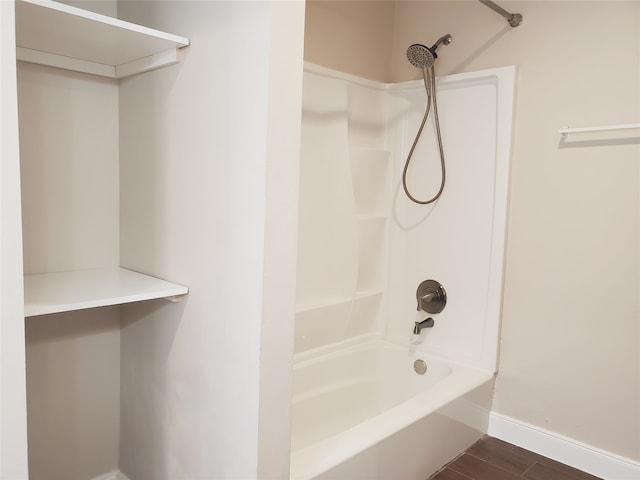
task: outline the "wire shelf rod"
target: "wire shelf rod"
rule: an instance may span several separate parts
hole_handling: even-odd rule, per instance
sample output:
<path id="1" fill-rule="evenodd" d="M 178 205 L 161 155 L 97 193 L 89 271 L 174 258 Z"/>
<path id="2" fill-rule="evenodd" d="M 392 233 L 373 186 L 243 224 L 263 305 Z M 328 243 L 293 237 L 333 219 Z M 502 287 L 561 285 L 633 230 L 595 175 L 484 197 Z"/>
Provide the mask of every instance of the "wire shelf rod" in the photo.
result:
<path id="1" fill-rule="evenodd" d="M 584 127 L 575 128 L 567 127 L 563 127 L 559 129 L 559 133 L 564 136 L 574 133 L 600 132 L 604 131 L 625 130 L 636 129 L 640 129 L 640 123 L 635 123 L 633 124 L 609 125 L 602 126 Z"/>

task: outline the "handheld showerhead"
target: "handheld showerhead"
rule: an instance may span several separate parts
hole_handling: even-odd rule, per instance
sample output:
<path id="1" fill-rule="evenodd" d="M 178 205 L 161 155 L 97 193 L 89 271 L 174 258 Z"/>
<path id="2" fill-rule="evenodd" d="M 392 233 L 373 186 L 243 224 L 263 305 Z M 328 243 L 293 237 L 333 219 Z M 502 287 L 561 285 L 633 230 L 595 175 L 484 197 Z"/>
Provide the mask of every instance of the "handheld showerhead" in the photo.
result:
<path id="1" fill-rule="evenodd" d="M 410 63 L 416 67 L 422 70 L 425 88 L 427 95 L 427 103 L 424 116 L 415 139 L 410 149 L 406 159 L 402 175 L 402 185 L 405 193 L 410 200 L 416 203 L 423 205 L 430 204 L 437 200 L 441 195 L 445 186 L 445 160 L 440 130 L 436 98 L 436 77 L 434 64 L 437 57 L 436 50 L 442 44 L 449 45 L 453 39 L 450 34 L 446 34 L 438 39 L 431 48 L 421 44 L 412 44 L 407 50 L 406 55 Z M 411 159 L 429 115 L 430 109 L 433 104 L 433 107 L 438 148 L 440 154 L 441 168 L 442 173 L 440 187 L 436 194 L 428 200 L 419 200 L 411 194 L 407 185 L 407 173 Z"/>
<path id="2" fill-rule="evenodd" d="M 412 44 L 407 50 L 406 54 L 408 59 L 411 64 L 418 68 L 429 67 L 433 66 L 437 57 L 436 50 L 441 44 L 448 45 L 452 42 L 453 38 L 450 34 L 446 34 L 438 39 L 434 45 L 430 48 L 420 44 Z"/>
<path id="3" fill-rule="evenodd" d="M 437 57 L 434 50 L 433 51 L 424 45 L 420 44 L 412 44 L 407 50 L 406 54 L 408 59 L 411 64 L 418 68 L 429 67 L 433 66 Z"/>

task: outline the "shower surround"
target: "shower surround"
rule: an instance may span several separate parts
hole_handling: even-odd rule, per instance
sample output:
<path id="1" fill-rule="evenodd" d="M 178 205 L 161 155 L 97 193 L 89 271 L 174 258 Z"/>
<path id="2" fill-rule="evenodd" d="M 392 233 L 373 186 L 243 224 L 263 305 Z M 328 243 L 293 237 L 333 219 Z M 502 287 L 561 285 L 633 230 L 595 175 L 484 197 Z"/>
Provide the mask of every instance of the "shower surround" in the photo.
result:
<path id="1" fill-rule="evenodd" d="M 297 306 L 295 342 L 292 478 L 350 478 L 360 470 L 367 478 L 395 471 L 399 478 L 424 477 L 485 433 L 491 404 L 492 375 L 496 371 L 506 226 L 508 182 L 515 67 L 506 67 L 439 78 L 437 84 L 438 103 L 447 170 L 447 183 L 440 199 L 429 206 L 411 204 L 401 188 L 402 168 L 425 108 L 426 96 L 422 80 L 386 85 L 306 63 L 303 94 Z M 370 352 L 363 357 L 355 353 L 363 349 L 395 350 L 400 371 L 386 371 L 387 379 L 403 377 L 412 364 L 401 361 L 421 355 L 442 360 L 453 371 L 470 371 L 429 385 L 429 394 L 419 387 L 391 406 L 381 401 L 367 419 L 325 418 L 308 406 L 335 402 L 337 415 L 348 416 L 350 397 L 369 398 L 370 386 L 387 384 L 373 361 L 369 377 L 363 369 L 344 379 L 337 374 L 359 358 L 387 358 Z M 439 186 L 441 172 L 433 125 L 429 119 L 408 172 L 408 186 L 416 196 L 430 198 Z M 447 305 L 443 312 L 433 315 L 435 326 L 414 337 L 413 324 L 427 316 L 416 310 L 416 287 L 425 279 L 439 280 L 447 291 Z M 456 439 L 413 460 L 397 456 L 398 448 L 411 442 L 429 442 L 449 433 Z M 310 434 L 320 423 L 350 425 L 342 431 L 331 430 L 325 435 Z M 384 464 L 369 472 L 364 466 L 368 458 L 385 458 Z M 439 400 L 426 413 L 423 400 L 435 395 Z M 342 368 L 335 357 L 352 358 Z M 304 371 L 326 372 L 311 379 Z"/>

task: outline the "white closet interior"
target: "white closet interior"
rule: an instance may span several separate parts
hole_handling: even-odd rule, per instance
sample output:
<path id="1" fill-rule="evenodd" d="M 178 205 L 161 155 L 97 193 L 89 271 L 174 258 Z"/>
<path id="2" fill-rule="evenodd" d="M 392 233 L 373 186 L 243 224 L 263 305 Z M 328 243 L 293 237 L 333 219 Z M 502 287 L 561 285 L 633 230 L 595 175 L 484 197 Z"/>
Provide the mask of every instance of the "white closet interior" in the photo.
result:
<path id="1" fill-rule="evenodd" d="M 23 160 L 23 202 L 26 206 L 24 243 L 32 248 L 25 248 L 25 316 L 32 316 L 167 297 L 175 298 L 188 292 L 188 288 L 122 268 L 118 265 L 102 265 L 100 260 L 90 260 L 79 266 L 71 247 L 80 243 L 79 249 L 91 248 L 81 243 L 91 241 L 92 220 L 88 220 L 85 228 L 75 219 L 70 219 L 76 212 L 72 204 L 102 204 L 104 198 L 95 199 L 96 190 L 87 188 L 82 191 L 76 186 L 86 179 L 76 177 L 87 172 L 87 182 L 100 182 L 95 169 L 74 168 L 76 160 L 87 164 L 87 158 L 65 159 L 63 165 L 53 164 L 59 156 L 85 155 L 96 146 L 87 142 L 80 148 L 68 144 L 80 142 L 70 130 L 68 138 L 50 138 L 47 132 L 51 130 L 47 124 L 35 125 L 21 121 Z M 180 49 L 190 44 L 188 39 L 56 2 L 21 0 L 16 3 L 17 58 L 21 61 L 112 78 L 121 78 L 177 63 L 180 57 Z M 21 114 L 32 107 L 31 97 L 44 90 L 36 85 L 21 89 L 24 94 L 20 102 Z M 59 117 L 63 123 L 65 113 L 72 117 L 77 113 L 73 99 L 61 106 L 68 107 Z M 117 174 L 117 136 L 114 140 L 114 168 L 110 172 Z M 60 91 L 63 87 L 60 80 L 56 85 L 44 85 L 44 89 Z M 77 229 L 78 235 L 60 233 L 69 225 Z M 73 258 L 68 262 L 52 258 L 61 253 Z M 117 192 L 106 192 L 117 203 Z M 84 208 L 83 213 L 92 216 L 92 208 Z M 87 90 L 79 95 L 101 95 Z M 88 111 L 87 115 L 104 115 L 98 111 Z M 51 150 L 57 144 L 62 146 L 62 152 Z M 52 244 L 51 238 L 58 241 L 59 252 Z M 61 204 L 60 196 L 65 196 L 68 204 Z"/>
<path id="2" fill-rule="evenodd" d="M 120 248 L 121 209 L 128 207 L 120 199 L 121 168 L 119 138 L 121 123 L 119 107 L 119 79 L 178 63 L 188 39 L 53 1 L 17 0 L 16 5 L 16 33 L 21 170 L 25 313 L 26 329 L 29 464 L 30 478 L 92 479 L 118 469 L 121 377 L 120 341 L 121 313 L 117 305 L 155 299 L 179 300 L 188 293 L 188 287 L 131 269 L 122 263 Z M 162 302 L 156 308 L 167 308 Z"/>

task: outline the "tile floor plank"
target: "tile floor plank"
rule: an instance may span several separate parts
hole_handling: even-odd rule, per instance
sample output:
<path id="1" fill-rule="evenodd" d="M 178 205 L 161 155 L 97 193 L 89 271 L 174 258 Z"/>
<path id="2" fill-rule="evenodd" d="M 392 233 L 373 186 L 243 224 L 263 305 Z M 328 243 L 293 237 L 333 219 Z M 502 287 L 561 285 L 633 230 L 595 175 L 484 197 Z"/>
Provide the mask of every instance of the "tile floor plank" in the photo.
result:
<path id="1" fill-rule="evenodd" d="M 526 458 L 528 458 L 532 465 L 538 463 L 546 466 L 565 474 L 570 478 L 577 480 L 603 480 L 598 477 L 589 474 L 536 453 L 503 441 L 494 437 L 486 436 L 480 441 L 488 450 L 505 451 L 510 452 L 511 455 Z"/>
<path id="2" fill-rule="evenodd" d="M 493 437 L 485 436 L 461 455 L 450 462 L 443 470 L 432 476 L 429 480 L 571 480 L 603 480 L 592 475 L 538 454 L 508 443 Z"/>
<path id="3" fill-rule="evenodd" d="M 511 449 L 492 441 L 486 441 L 492 437 L 486 437 L 475 444 L 466 451 L 466 453 L 512 473 L 517 475 L 521 475 L 531 467 L 537 461 L 529 454 L 532 453 L 522 449 Z"/>
<path id="4" fill-rule="evenodd" d="M 518 480 L 522 478 L 517 475 L 490 464 L 482 460 L 470 455 L 464 454 L 448 466 L 448 468 L 477 480 Z"/>
<path id="5" fill-rule="evenodd" d="M 557 464 L 557 467 L 555 467 L 541 463 L 537 463 L 528 470 L 522 477 L 528 480 L 592 480 L 594 479 L 598 480 L 598 477 L 595 477 L 589 474 L 557 462 L 551 461 Z"/>
<path id="6" fill-rule="evenodd" d="M 448 468 L 446 468 L 438 473 L 434 476 L 429 479 L 431 480 L 473 480 L 472 478 L 454 471 Z"/>
<path id="7" fill-rule="evenodd" d="M 576 480 L 603 480 L 594 476 L 536 453 L 508 443 L 494 437 L 485 436 L 480 442 L 485 446 L 487 450 L 504 451 L 510 452 L 511 455 L 528 459 L 532 463 L 538 463 L 550 467 L 563 473 L 571 478 L 575 477 Z"/>

